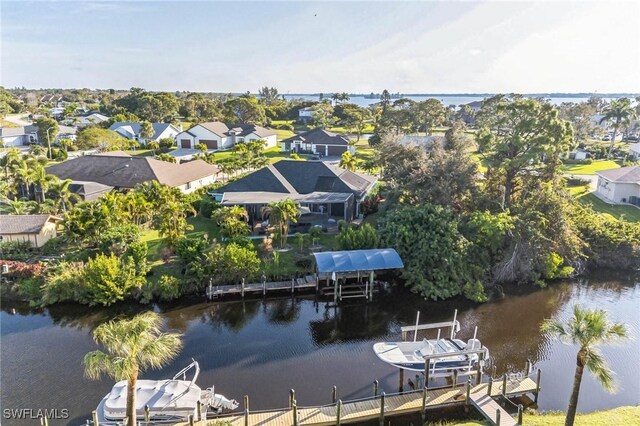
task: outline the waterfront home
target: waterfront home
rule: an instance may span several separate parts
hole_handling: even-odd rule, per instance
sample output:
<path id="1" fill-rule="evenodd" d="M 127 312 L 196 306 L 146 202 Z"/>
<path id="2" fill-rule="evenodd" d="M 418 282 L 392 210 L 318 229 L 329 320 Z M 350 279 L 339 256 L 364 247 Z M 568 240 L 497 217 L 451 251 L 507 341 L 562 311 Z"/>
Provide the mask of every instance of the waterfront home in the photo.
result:
<path id="1" fill-rule="evenodd" d="M 0 127 L 0 145 L 3 147 L 12 147 L 38 143 L 37 126 L 29 125 L 30 126 L 18 127 Z"/>
<path id="2" fill-rule="evenodd" d="M 48 240 L 57 236 L 57 225 L 63 218 L 51 215 L 0 215 L 0 236 L 3 242 L 15 241 L 24 242 L 28 242 L 34 247 L 38 248 L 45 244 Z"/>
<path id="3" fill-rule="evenodd" d="M 569 152 L 566 157 L 571 160 L 582 160 L 587 159 L 591 157 L 591 155 L 588 151 L 581 148 L 579 148 Z"/>
<path id="4" fill-rule="evenodd" d="M 595 173 L 598 175 L 598 182 L 596 194 L 606 201 L 613 203 L 628 203 L 640 206 L 640 166 L 631 166 L 614 169 L 603 170 Z"/>
<path id="5" fill-rule="evenodd" d="M 312 106 L 308 107 L 302 108 L 298 110 L 298 120 L 300 123 L 307 124 L 313 120 L 313 112 L 314 110 Z"/>
<path id="6" fill-rule="evenodd" d="M 291 199 L 308 208 L 309 212 L 350 221 L 360 215 L 360 204 L 375 185 L 376 178 L 329 165 L 320 161 L 307 161 L 281 160 L 272 165 L 267 166 L 217 189 L 213 193 L 216 200 L 227 206 L 236 205 L 244 206 L 254 219 L 259 219 L 263 216 L 261 210 L 267 203 Z"/>
<path id="7" fill-rule="evenodd" d="M 61 179 L 69 179 L 86 190 L 88 181 L 111 187 L 117 190 L 125 190 L 133 188 L 137 185 L 145 182 L 154 181 L 180 189 L 184 193 L 189 193 L 215 182 L 218 171 L 217 166 L 209 164 L 202 160 L 196 160 L 179 164 L 162 161 L 149 157 L 133 157 L 121 151 L 114 151 L 101 154 L 87 155 L 66 161 L 46 168 L 47 172 L 56 176 Z M 95 189 L 103 193 L 107 189 L 103 187 L 94 187 L 89 190 Z"/>
<path id="8" fill-rule="evenodd" d="M 228 125 L 222 122 L 217 121 L 196 124 L 187 130 L 179 133 L 176 137 L 177 144 L 179 148 L 188 149 L 195 149 L 197 145 L 203 144 L 210 150 L 217 150 L 228 149 L 239 143 L 244 143 L 256 140 L 265 140 L 267 149 L 276 146 L 277 142 L 277 134 L 274 130 L 252 124 L 232 124 Z"/>
<path id="9" fill-rule="evenodd" d="M 168 123 L 151 123 L 154 132 L 153 136 L 149 138 L 145 138 L 141 136 L 141 123 L 131 122 L 117 122 L 109 127 L 109 129 L 128 139 L 137 141 L 143 145 L 150 141 L 154 141 L 158 142 L 163 139 L 169 138 L 175 140 L 176 135 L 181 132 L 179 129 Z"/>
<path id="10" fill-rule="evenodd" d="M 629 146 L 629 153 L 634 159 L 635 161 L 640 160 L 640 142 L 639 142 Z"/>
<path id="11" fill-rule="evenodd" d="M 345 136 L 330 132 L 321 128 L 317 128 L 312 130 L 296 135 L 286 139 L 281 142 L 281 149 L 284 151 L 319 154 L 323 156 L 338 156 L 347 151 L 355 155 L 355 147 L 349 143 L 349 139 Z"/>

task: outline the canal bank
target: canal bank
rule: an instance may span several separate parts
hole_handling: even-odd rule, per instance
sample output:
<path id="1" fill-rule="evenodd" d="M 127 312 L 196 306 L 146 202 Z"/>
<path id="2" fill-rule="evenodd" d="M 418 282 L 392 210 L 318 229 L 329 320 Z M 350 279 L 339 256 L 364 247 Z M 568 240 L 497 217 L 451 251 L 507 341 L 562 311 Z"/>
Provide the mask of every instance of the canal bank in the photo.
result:
<path id="1" fill-rule="evenodd" d="M 608 310 L 612 320 L 626 322 L 636 337 L 640 330 L 640 280 L 630 273 L 616 276 L 594 276 L 578 281 L 554 283 L 543 289 L 505 288 L 506 298 L 480 305 L 460 299 L 437 302 L 424 301 L 403 289 L 396 289 L 368 304 L 356 302 L 329 309 L 310 298 L 290 298 L 187 305 L 155 305 L 154 309 L 163 315 L 168 327 L 184 333 L 185 347 L 177 359 L 163 370 L 146 372 L 142 378 L 157 379 L 170 377 L 193 358 L 199 361 L 202 369 L 198 383 L 204 387 L 215 385 L 217 391 L 239 400 L 249 394 L 253 410 L 287 406 L 289 389 L 294 388 L 300 405 L 318 405 L 331 403 L 331 389 L 336 386 L 339 397 L 346 400 L 369 396 L 373 380 L 379 380 L 381 391 L 392 392 L 398 388 L 398 371 L 379 361 L 371 349 L 374 342 L 400 339 L 400 327 L 414 323 L 416 310 L 421 310 L 421 320 L 432 322 L 449 320 L 454 309 L 458 309 L 462 328 L 459 336 L 471 336 L 476 325 L 480 328 L 479 338 L 490 349 L 498 374 L 522 369 L 522 361 L 528 358 L 543 371 L 543 388 L 539 403 L 541 410 L 564 410 L 569 396 L 576 349 L 547 339 L 539 333 L 539 325 L 546 317 L 566 318 L 575 303 Z M 113 385 L 109 379 L 93 383 L 83 377 L 82 356 L 95 348 L 90 333 L 97 325 L 117 315 L 129 315 L 146 308 L 135 305 L 121 305 L 110 309 L 88 308 L 75 305 L 61 305 L 35 311 L 24 304 L 3 303 L 0 320 L 2 325 L 2 385 L 1 393 L 3 408 L 68 408 L 70 419 L 54 424 L 81 424 Z M 619 392 L 615 395 L 606 394 L 590 376 L 585 375 L 578 410 L 582 412 L 637 404 L 640 387 L 636 376 L 628 373 L 635 370 L 640 347 L 637 339 L 622 345 L 602 348 L 607 360 L 618 374 Z M 27 424 L 8 420 L 2 424 Z"/>

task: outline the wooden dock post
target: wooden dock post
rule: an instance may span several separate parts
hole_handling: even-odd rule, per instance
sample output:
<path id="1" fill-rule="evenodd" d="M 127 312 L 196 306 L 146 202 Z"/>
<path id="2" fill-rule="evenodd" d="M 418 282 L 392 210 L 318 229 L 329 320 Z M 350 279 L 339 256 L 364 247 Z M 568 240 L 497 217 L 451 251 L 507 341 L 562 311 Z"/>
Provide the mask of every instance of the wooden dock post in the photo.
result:
<path id="1" fill-rule="evenodd" d="M 245 411 L 247 411 L 248 412 L 250 408 L 249 405 L 249 397 L 248 395 L 244 395 L 243 400 L 243 404 Z"/>
<path id="2" fill-rule="evenodd" d="M 378 394 L 379 383 L 378 380 L 374 380 L 373 385 L 373 395 L 375 398 Z"/>
<path id="3" fill-rule="evenodd" d="M 453 371 L 452 388 L 453 389 L 455 389 L 457 385 L 458 379 L 458 372 L 459 371 L 455 370 Z"/>
<path id="4" fill-rule="evenodd" d="M 193 414 L 190 414 L 188 420 L 189 418 L 189 426 L 194 426 L 194 418 Z"/>
<path id="5" fill-rule="evenodd" d="M 524 405 L 520 404 L 518 406 L 518 425 L 522 425 L 523 423 L 523 406 Z"/>
<path id="6" fill-rule="evenodd" d="M 293 402 L 295 399 L 295 391 L 294 389 L 290 389 L 289 394 L 289 408 L 292 408 L 293 404 Z"/>
<path id="7" fill-rule="evenodd" d="M 468 406 L 470 402 L 471 381 L 471 378 L 468 378 L 466 386 L 466 392 L 465 405 Z"/>
<path id="8" fill-rule="evenodd" d="M 95 426 L 99 426 L 99 422 L 96 409 L 92 411 L 92 415 L 93 425 Z"/>
<path id="9" fill-rule="evenodd" d="M 341 424 L 341 416 L 342 404 L 342 400 L 338 400 L 337 402 L 336 411 L 336 425 L 340 426 Z"/>
<path id="10" fill-rule="evenodd" d="M 249 411 L 250 410 L 246 409 L 244 411 L 244 426 L 249 426 Z"/>
<path id="11" fill-rule="evenodd" d="M 480 353 L 478 354 L 479 358 L 477 366 L 476 379 L 476 385 L 480 384 L 482 380 L 482 372 L 484 361 L 484 353 Z"/>
<path id="12" fill-rule="evenodd" d="M 399 388 L 398 392 L 402 393 L 404 389 L 404 370 L 405 369 L 401 368 L 399 370 Z"/>
<path id="13" fill-rule="evenodd" d="M 369 285 L 369 292 L 370 290 L 369 300 L 372 301 L 373 299 L 373 295 L 374 277 L 374 271 L 372 271 L 370 272 Z"/>
<path id="14" fill-rule="evenodd" d="M 430 368 L 429 364 L 430 364 L 429 360 L 425 360 L 425 370 L 424 374 L 425 378 L 425 383 L 424 387 L 427 388 L 428 388 L 429 382 L 429 372 Z"/>
<path id="15" fill-rule="evenodd" d="M 337 386 L 333 386 L 332 391 L 332 403 L 334 403 L 334 405 L 337 401 Z"/>
<path id="16" fill-rule="evenodd" d="M 422 398 L 422 405 L 421 416 L 422 422 L 425 422 L 426 420 L 426 413 L 427 393 L 427 388 L 425 387 L 423 387 Z"/>
<path id="17" fill-rule="evenodd" d="M 538 368 L 537 372 L 536 387 L 534 402 L 535 403 L 537 404 L 538 400 L 539 393 L 540 389 L 541 375 L 541 370 Z"/>
<path id="18" fill-rule="evenodd" d="M 298 420 L 297 403 L 295 399 L 292 402 L 292 406 L 293 422 L 293 426 L 298 426 Z"/>
<path id="19" fill-rule="evenodd" d="M 382 392 L 381 394 L 380 405 L 380 409 L 379 422 L 380 426 L 384 426 L 385 406 L 385 392 Z"/>
<path id="20" fill-rule="evenodd" d="M 262 289 L 263 297 L 267 296 L 266 295 L 266 278 L 263 274 L 262 279 Z"/>
<path id="21" fill-rule="evenodd" d="M 487 395 L 491 396 L 493 380 L 493 377 L 491 376 L 489 376 L 489 380 L 487 390 Z"/>
<path id="22" fill-rule="evenodd" d="M 295 286 L 295 281 L 293 277 L 291 280 L 291 293 L 294 294 Z"/>
<path id="23" fill-rule="evenodd" d="M 199 423 L 202 419 L 202 403 L 199 399 L 197 402 L 197 420 Z M 148 421 L 147 422 L 148 424 Z"/>
<path id="24" fill-rule="evenodd" d="M 500 426 L 501 420 L 501 413 L 499 409 L 496 409 L 496 426 Z"/>
<path id="25" fill-rule="evenodd" d="M 245 290 L 245 280 L 246 279 L 242 278 L 241 287 L 241 296 L 244 300 Z"/>
<path id="26" fill-rule="evenodd" d="M 147 426 L 149 425 L 150 417 L 150 410 L 148 405 L 145 405 L 144 410 L 144 414 L 145 422 Z M 200 401 L 198 401 L 198 407 L 200 410 Z"/>
<path id="27" fill-rule="evenodd" d="M 506 396 L 507 380 L 507 375 L 505 372 L 503 376 L 502 391 L 502 396 L 504 397 Z"/>
<path id="28" fill-rule="evenodd" d="M 527 359 L 525 365 L 525 377 L 527 377 L 529 375 L 530 371 L 530 361 L 531 360 Z"/>

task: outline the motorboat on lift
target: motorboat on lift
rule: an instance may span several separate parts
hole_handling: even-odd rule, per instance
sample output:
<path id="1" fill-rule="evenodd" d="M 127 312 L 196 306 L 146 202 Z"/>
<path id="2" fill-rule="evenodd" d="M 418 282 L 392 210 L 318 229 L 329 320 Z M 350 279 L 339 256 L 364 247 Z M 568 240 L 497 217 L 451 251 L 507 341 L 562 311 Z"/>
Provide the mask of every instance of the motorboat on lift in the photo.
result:
<path id="1" fill-rule="evenodd" d="M 410 332 L 414 332 L 414 341 L 380 342 L 374 344 L 373 349 L 376 355 L 383 361 L 398 368 L 416 371 L 424 372 L 428 359 L 430 377 L 441 377 L 453 375 L 454 369 L 458 375 L 465 375 L 476 374 L 478 367 L 483 367 L 485 362 L 489 357 L 489 351 L 477 338 L 477 326 L 475 329 L 473 338 L 464 341 L 455 337 L 460 328 L 460 324 L 456 319 L 457 311 L 453 321 L 419 325 L 416 320 L 416 326 L 402 327 L 403 336 Z M 424 339 L 420 341 L 416 340 L 418 330 L 427 330 L 430 329 L 438 329 L 437 339 Z M 442 328 L 451 328 L 450 333 L 448 337 L 441 338 L 441 332 Z"/>
<path id="2" fill-rule="evenodd" d="M 148 407 L 149 420 L 153 422 L 164 421 L 188 421 L 191 414 L 197 420 L 198 412 L 198 407 L 200 403 L 200 413 L 203 419 L 209 414 L 218 414 L 226 410 L 234 410 L 239 406 L 236 401 L 215 393 L 213 387 L 203 390 L 195 383 L 200 371 L 199 365 L 196 360 L 180 371 L 172 379 L 162 380 L 138 380 L 136 386 L 136 417 L 140 420 L 145 420 L 145 407 Z M 127 386 L 127 381 L 120 381 L 115 384 L 110 393 L 103 398 L 96 410 L 100 423 L 121 422 L 126 418 Z M 187 381 L 187 373 L 193 369 L 193 377 Z"/>

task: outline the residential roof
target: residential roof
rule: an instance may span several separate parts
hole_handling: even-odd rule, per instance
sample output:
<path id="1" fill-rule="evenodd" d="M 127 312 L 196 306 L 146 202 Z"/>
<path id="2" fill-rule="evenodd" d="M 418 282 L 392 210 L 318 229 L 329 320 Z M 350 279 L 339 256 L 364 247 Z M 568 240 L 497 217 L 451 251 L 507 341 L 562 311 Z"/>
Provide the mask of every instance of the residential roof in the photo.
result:
<path id="1" fill-rule="evenodd" d="M 114 187 L 95 182 L 81 181 L 73 181 L 69 186 L 70 192 L 77 194 L 85 198 L 89 198 L 94 195 L 109 192 L 114 189 Z"/>
<path id="2" fill-rule="evenodd" d="M 615 169 L 601 170 L 603 171 L 595 172 L 599 175 L 612 182 L 623 183 L 640 183 L 640 166 L 629 166 Z"/>
<path id="3" fill-rule="evenodd" d="M 283 142 L 287 142 L 302 141 L 307 143 L 325 145 L 339 145 L 344 146 L 349 145 L 349 140 L 344 136 L 319 128 L 318 128 L 293 136 L 282 141 Z"/>
<path id="4" fill-rule="evenodd" d="M 220 202 L 223 205 L 239 205 L 264 204 L 291 199 L 303 204 L 345 203 L 354 195 L 351 193 L 338 193 L 316 192 L 309 194 L 295 194 L 275 192 L 225 192 Z"/>
<path id="5" fill-rule="evenodd" d="M 217 166 L 208 164 L 202 160 L 197 160 L 179 164 L 162 161 L 147 157 L 132 157 L 117 151 L 112 153 L 106 153 L 95 155 L 86 155 L 51 166 L 46 169 L 48 173 L 53 174 L 62 179 L 70 179 L 74 181 L 94 182 L 118 188 L 132 188 L 138 184 L 154 180 L 170 186 L 177 186 L 203 178 L 217 174 L 218 170 Z"/>
<path id="6" fill-rule="evenodd" d="M 301 194 L 308 194 L 317 192 L 332 193 L 351 193 L 359 197 L 365 194 L 376 181 L 374 177 L 349 171 L 317 161 L 280 160 L 274 164 L 258 170 L 246 176 L 228 184 L 216 190 L 217 193 L 238 192 L 264 192 L 281 193 L 294 195 Z"/>
<path id="7" fill-rule="evenodd" d="M 278 134 L 274 130 L 251 124 L 234 124 L 228 125 L 222 122 L 217 121 L 215 122 L 208 122 L 200 123 L 192 127 L 201 126 L 215 134 L 221 137 L 226 136 L 230 136 L 230 131 L 234 131 L 236 136 L 246 136 L 253 133 L 260 137 L 266 137 Z"/>
<path id="8" fill-rule="evenodd" d="M 37 126 L 29 125 L 30 126 L 18 127 L 0 127 L 0 137 L 8 137 L 25 135 L 33 133 L 36 133 L 38 129 Z"/>
<path id="9" fill-rule="evenodd" d="M 116 122 L 109 127 L 109 130 L 115 131 L 129 138 L 133 138 L 140 133 L 141 123 L 131 122 Z M 169 123 L 151 123 L 154 131 L 154 134 L 151 139 L 157 140 L 160 136 L 167 128 L 171 127 L 177 132 L 179 131 Z"/>
<path id="10" fill-rule="evenodd" d="M 51 220 L 63 220 L 59 217 L 45 214 L 46 215 L 0 215 L 0 234 L 10 235 L 13 234 L 38 234 L 46 223 Z"/>
<path id="11" fill-rule="evenodd" d="M 391 248 L 386 248 L 382 249 L 355 250 L 343 251 L 319 252 L 313 254 L 316 260 L 317 268 L 318 272 L 322 273 L 368 271 L 390 269 L 399 269 L 404 267 L 402 260 L 397 252 Z"/>

